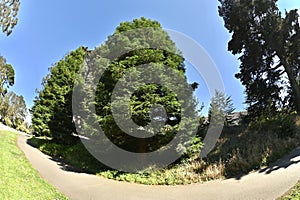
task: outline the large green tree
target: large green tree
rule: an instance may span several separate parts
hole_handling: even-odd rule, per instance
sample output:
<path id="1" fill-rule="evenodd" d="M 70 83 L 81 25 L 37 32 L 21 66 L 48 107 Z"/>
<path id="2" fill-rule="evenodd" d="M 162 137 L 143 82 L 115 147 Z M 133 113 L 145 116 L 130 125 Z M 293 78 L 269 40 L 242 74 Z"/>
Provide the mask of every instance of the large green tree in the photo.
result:
<path id="1" fill-rule="evenodd" d="M 18 130 L 23 126 L 24 126 L 26 116 L 28 115 L 27 110 L 24 98 L 23 97 L 18 95 L 13 92 L 8 92 L 8 93 L 1 97 L 0 106 L 0 121 L 5 124 Z"/>
<path id="2" fill-rule="evenodd" d="M 2 32 L 6 33 L 7 35 L 7 36 L 11 34 L 12 30 L 18 22 L 18 20 L 17 15 L 19 10 L 20 2 L 19 0 L 0 0 L 0 27 L 2 28 Z"/>
<path id="3" fill-rule="evenodd" d="M 187 84 L 185 73 L 184 59 L 172 40 L 157 21 L 142 18 L 136 19 L 131 22 L 124 22 L 119 25 L 113 35 L 109 36 L 105 43 L 91 52 L 87 58 L 87 65 L 90 69 L 85 71 L 86 73 L 82 79 L 83 81 L 91 77 L 97 77 L 97 73 L 103 72 L 96 90 L 95 101 L 91 102 L 87 99 L 93 99 L 93 92 L 89 92 L 91 88 L 82 88 L 83 94 L 82 107 L 87 109 L 84 112 L 87 120 L 83 120 L 83 131 L 89 136 L 98 135 L 97 124 L 99 123 L 106 136 L 115 144 L 120 147 L 129 151 L 142 153 L 154 151 L 170 142 L 179 129 L 186 129 L 182 135 L 190 135 L 192 129 L 197 130 L 197 124 L 192 121 L 197 119 L 196 102 L 193 97 L 193 90 L 189 90 L 176 78 L 180 77 Z M 126 128 L 126 122 L 131 118 L 137 126 L 126 131 L 120 127 L 120 123 Z M 165 80 L 165 84 L 147 83 L 146 79 L 157 80 L 155 79 Z M 181 123 L 183 113 L 188 114 L 190 124 L 185 124 Z M 135 89 L 130 82 L 140 81 L 146 83 Z M 122 95 L 130 95 L 130 102 L 125 102 L 119 99 Z M 175 77 L 163 70 L 165 66 L 173 70 Z M 114 100 L 115 87 L 122 85 L 117 96 Z M 176 87 L 180 94 L 176 94 L 171 88 L 172 82 Z M 85 106 L 91 104 L 95 105 L 96 111 L 96 117 L 91 107 Z M 178 99 L 181 94 L 187 98 L 183 100 Z M 95 126 L 91 125 L 92 118 L 97 118 L 94 122 Z M 148 135 L 148 138 L 140 138 L 141 134 Z M 117 123 L 116 118 L 124 119 L 124 122 L 120 121 Z M 155 123 L 160 124 L 158 123 L 163 122 L 163 126 L 156 126 Z M 153 127 L 146 127 L 152 123 Z M 112 112 L 114 106 L 116 113 Z M 122 81 L 124 76 L 127 77 Z"/>
<path id="4" fill-rule="evenodd" d="M 0 95 L 3 96 L 7 93 L 7 90 L 9 87 L 14 85 L 14 79 L 15 73 L 13 68 L 12 65 L 6 63 L 6 59 L 4 57 L 0 56 Z"/>
<path id="5" fill-rule="evenodd" d="M 298 81 L 300 66 L 300 36 L 299 15 L 296 10 L 287 11 L 283 16 L 277 5 L 277 0 L 218 0 L 221 4 L 219 7 L 219 14 L 224 20 L 226 28 L 232 33 L 232 37 L 228 44 L 228 50 L 235 55 L 240 55 L 240 71 L 236 76 L 243 83 L 247 95 L 246 102 L 249 105 L 248 110 L 250 115 L 257 116 L 263 113 L 267 113 L 271 114 L 277 110 L 280 105 L 293 105 L 297 112 L 300 113 L 300 89 Z M 283 95 L 288 88 L 292 94 L 286 98 L 289 101 L 283 102 Z"/>
<path id="6" fill-rule="evenodd" d="M 7 94 L 7 90 L 9 87 L 14 85 L 14 75 L 15 75 L 13 67 L 9 64 L 6 63 L 6 59 L 4 57 L 0 56 L 0 121 L 7 124 L 12 125 L 12 123 L 6 123 L 6 121 L 8 122 L 9 117 L 7 117 L 8 115 L 8 111 L 10 108 L 11 103 L 10 100 L 9 96 L 11 96 L 11 94 Z"/>
<path id="7" fill-rule="evenodd" d="M 208 115 L 208 119 L 212 127 L 213 126 L 221 126 L 226 125 L 224 126 L 229 126 L 233 125 L 233 116 L 235 108 L 234 107 L 231 97 L 226 95 L 225 93 L 219 91 L 215 91 L 215 95 L 211 98 L 211 101 Z"/>
<path id="8" fill-rule="evenodd" d="M 50 73 L 44 78 L 42 85 L 43 86 L 42 90 L 38 92 L 38 95 L 34 101 L 34 105 L 31 110 L 32 116 L 32 126 L 37 135 L 44 135 L 52 137 L 58 142 L 66 143 L 70 143 L 74 142 L 73 134 L 77 132 L 76 131 L 73 119 L 72 108 L 72 92 L 76 75 L 78 71 L 81 67 L 84 61 L 84 57 L 88 50 L 84 47 L 80 47 L 76 50 L 71 52 L 49 69 Z"/>

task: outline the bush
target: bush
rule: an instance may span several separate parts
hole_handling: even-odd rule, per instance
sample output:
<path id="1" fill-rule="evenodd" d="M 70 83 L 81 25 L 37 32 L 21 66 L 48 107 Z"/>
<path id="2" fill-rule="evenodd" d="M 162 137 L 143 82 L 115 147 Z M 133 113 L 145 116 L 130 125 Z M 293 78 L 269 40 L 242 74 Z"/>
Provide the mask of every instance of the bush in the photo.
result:
<path id="1" fill-rule="evenodd" d="M 34 137 L 28 140 L 28 143 L 45 153 L 55 158 L 62 160 L 68 167 L 74 169 L 90 173 L 97 174 L 110 179 L 114 179 L 114 180 L 131 182 L 149 185 L 171 185 L 188 184 L 198 182 L 202 180 L 207 180 L 208 174 L 211 180 L 212 177 L 218 178 L 219 174 L 216 169 L 212 172 L 210 167 L 204 166 L 202 162 L 186 159 L 177 164 L 170 165 L 168 168 L 162 169 L 151 168 L 135 173 L 128 173 L 114 170 L 104 165 L 91 156 L 82 143 L 79 143 L 75 145 L 66 145 L 55 143 L 54 141 L 41 138 L 36 138 Z M 189 150 L 189 154 L 198 155 L 200 146 L 203 146 L 198 137 L 194 139 L 192 147 Z"/>
<path id="2" fill-rule="evenodd" d="M 22 124 L 15 129 L 22 132 L 29 134 L 27 133 L 31 133 L 30 132 L 26 126 L 25 124 Z"/>
<path id="3" fill-rule="evenodd" d="M 300 133 L 297 128 L 300 124 L 300 120 L 296 121 L 296 117 L 293 115 L 279 113 L 273 117 L 265 117 L 261 116 L 256 122 L 251 122 L 248 126 L 224 127 L 221 137 L 220 137 L 216 146 L 206 159 L 206 162 L 210 165 L 212 165 L 220 160 L 225 164 L 225 174 L 227 177 L 238 176 L 260 168 L 269 164 L 270 163 L 275 161 L 280 158 L 293 149 L 300 145 Z"/>
<path id="4" fill-rule="evenodd" d="M 184 152 L 183 158 L 187 158 L 191 160 L 193 160 L 197 158 L 198 158 L 199 155 L 202 147 L 203 147 L 202 139 L 200 137 L 196 136 L 197 137 L 194 137 L 189 148 L 188 147 L 185 153 Z"/>
<path id="5" fill-rule="evenodd" d="M 199 136 L 195 137 L 190 147 L 185 153 L 184 157 L 178 160 L 174 163 L 166 168 L 162 169 L 151 168 L 135 173 L 128 173 L 111 169 L 98 161 L 87 151 L 81 142 L 71 145 L 58 144 L 53 140 L 34 138 L 28 140 L 31 144 L 51 156 L 62 159 L 66 163 L 77 169 L 82 171 L 100 175 L 114 180 L 131 182 L 150 185 L 173 185 L 186 184 L 204 181 L 226 177 L 239 176 L 247 173 L 255 169 L 258 169 L 278 159 L 296 147 L 300 145 L 300 133 L 295 127 L 294 116 L 276 116 L 272 118 L 262 118 L 255 123 L 251 123 L 250 126 L 242 126 L 224 127 L 222 134 L 214 150 L 203 160 L 197 159 L 202 146 L 203 145 Z M 300 127 L 300 117 L 297 123 Z M 295 130 L 295 134 L 289 134 Z"/>
<path id="6" fill-rule="evenodd" d="M 281 138 L 285 137 L 289 137 L 293 136 L 296 132 L 297 126 L 296 128 L 295 120 L 295 116 L 293 115 L 282 113 L 277 113 L 276 115 L 272 116 L 263 116 L 263 115 L 258 118 L 257 121 L 253 122 L 250 123 L 250 129 L 251 129 L 255 131 L 265 132 L 269 132 L 277 134 L 277 136 Z"/>
<path id="7" fill-rule="evenodd" d="M 299 181 L 294 188 L 289 191 L 286 195 L 280 198 L 280 200 L 299 200 L 300 198 L 300 181 Z"/>
<path id="8" fill-rule="evenodd" d="M 95 173 L 103 169 L 109 169 L 97 160 L 89 153 L 81 142 L 77 143 L 78 144 L 67 145 L 56 143 L 52 140 L 40 138 L 33 137 L 28 140 L 29 144 L 37 148 L 44 153 L 53 157 L 61 160 L 66 164 L 70 165 L 74 168 L 78 170 L 87 172 L 88 173 Z"/>

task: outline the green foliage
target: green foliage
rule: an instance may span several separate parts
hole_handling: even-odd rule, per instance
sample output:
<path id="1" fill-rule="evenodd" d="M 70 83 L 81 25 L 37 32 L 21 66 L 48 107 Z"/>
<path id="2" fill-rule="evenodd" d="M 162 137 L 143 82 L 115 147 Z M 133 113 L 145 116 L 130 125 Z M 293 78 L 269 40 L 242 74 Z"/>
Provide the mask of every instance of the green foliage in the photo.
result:
<path id="1" fill-rule="evenodd" d="M 0 199 L 22 199 L 26 200 L 37 199 L 53 199 L 62 200 L 67 198 L 55 188 L 48 183 L 43 179 L 40 176 L 33 168 L 24 155 L 24 154 L 16 145 L 17 134 L 10 132 L 5 132 L 1 131 L 0 136 L 0 178 Z"/>
<path id="2" fill-rule="evenodd" d="M 195 137 L 194 137 L 189 148 L 187 148 L 187 149 L 184 156 L 182 157 L 185 157 L 185 155 L 188 159 L 193 160 L 198 158 L 201 150 L 203 147 L 202 138 L 201 138 L 197 136 Z"/>
<path id="3" fill-rule="evenodd" d="M 294 116 L 290 114 L 280 113 L 278 111 L 278 113 L 272 116 L 265 116 L 263 115 L 258 118 L 255 122 L 251 122 L 249 127 L 253 130 L 258 131 L 275 133 L 276 134 L 280 137 L 289 137 L 293 136 L 296 132 L 295 116 Z"/>
<path id="4" fill-rule="evenodd" d="M 233 125 L 233 113 L 235 109 L 231 98 L 230 96 L 227 96 L 223 93 L 219 91 L 215 91 L 215 95 L 212 97 L 210 105 L 208 118 L 211 125 L 212 126 L 224 126 L 222 125 L 228 126 Z"/>
<path id="5" fill-rule="evenodd" d="M 15 73 L 13 67 L 9 64 L 6 63 L 6 59 L 1 56 L 0 57 L 0 95 L 3 96 L 7 93 L 7 90 L 9 87 L 14 85 L 14 79 Z"/>
<path id="6" fill-rule="evenodd" d="M 135 173 L 128 173 L 111 169 L 105 166 L 98 161 L 87 151 L 82 143 L 78 143 L 74 145 L 63 145 L 47 139 L 33 137 L 28 140 L 29 144 L 37 148 L 43 152 L 55 158 L 60 159 L 63 163 L 65 167 L 71 168 L 74 170 L 96 174 L 107 178 L 116 180 L 149 185 L 173 185 L 188 184 L 192 183 L 199 182 L 206 179 L 203 175 L 197 172 L 200 167 L 201 169 L 201 163 L 195 166 L 189 161 L 183 162 L 176 165 L 173 165 L 165 169 L 158 170 L 154 168 L 149 168 L 139 172 Z M 194 144 L 196 148 L 200 143 L 200 139 L 195 139 Z"/>
<path id="7" fill-rule="evenodd" d="M 89 99 L 93 99 L 93 93 L 91 88 L 87 88 L 86 84 L 81 89 L 83 92 L 83 111 L 88 119 L 82 121 L 84 133 L 89 137 L 98 134 L 97 125 L 99 123 L 106 136 L 115 144 L 126 150 L 133 152 L 148 152 L 153 151 L 167 144 L 175 135 L 179 129 L 184 129 L 184 126 L 190 128 L 183 131 L 187 138 L 191 133 L 191 129 L 195 129 L 198 124 L 193 121 L 197 119 L 196 102 L 193 96 L 192 90 L 188 91 L 183 84 L 179 84 L 173 80 L 178 77 L 186 82 L 184 63 L 184 59 L 172 40 L 170 38 L 157 21 L 153 21 L 143 18 L 136 19 L 131 22 L 124 22 L 119 25 L 113 35 L 109 36 L 106 42 L 102 45 L 89 53 L 87 59 L 87 65 L 94 70 L 80 80 L 83 81 L 91 77 L 97 77 L 98 72 L 103 72 L 97 87 L 96 92 L 95 102 L 89 102 Z M 138 137 L 133 137 L 127 134 L 120 128 L 115 120 L 116 116 L 121 119 L 132 119 L 138 127 L 129 130 Z M 150 79 L 155 80 L 164 80 L 165 85 L 153 83 L 148 83 L 135 88 L 132 94 L 133 86 L 129 84 L 135 81 L 146 82 Z M 168 87 L 173 83 L 185 99 L 180 102 L 177 95 Z M 190 121 L 180 127 L 181 117 L 183 112 L 187 113 Z M 123 96 L 130 95 L 128 113 L 128 106 L 119 96 Z M 140 132 L 151 136 L 155 136 L 148 139 L 138 139 Z M 151 123 L 158 123 L 165 122 L 162 126 L 153 126 L 150 129 L 144 128 Z M 164 66 L 170 67 L 175 75 L 171 77 L 165 70 Z M 96 105 L 96 118 L 91 111 L 92 107 L 86 107 L 86 105 Z M 116 99 L 112 100 L 117 84 L 121 86 L 116 96 Z M 95 121 L 96 128 L 87 122 Z M 113 117 L 112 107 L 118 112 Z M 125 120 L 119 123 L 124 123 L 125 127 L 127 122 Z M 154 116 L 150 116 L 151 110 Z M 166 115 L 163 114 L 165 109 Z"/>
<path id="8" fill-rule="evenodd" d="M 133 22 L 121 22 L 119 26 L 116 29 L 115 34 L 121 33 L 127 31 L 129 31 L 133 29 L 136 29 L 150 27 L 161 29 L 162 28 L 159 22 L 155 21 L 151 21 L 147 19 L 144 17 L 140 18 L 142 19 L 134 19 Z"/>
<path id="9" fill-rule="evenodd" d="M 76 131 L 73 119 L 72 108 L 72 92 L 77 72 L 82 67 L 87 51 L 85 47 L 80 47 L 76 50 L 71 52 L 55 65 L 49 69 L 50 72 L 44 79 L 42 84 L 44 89 L 38 92 L 38 95 L 34 101 L 34 105 L 31 110 L 32 116 L 32 127 L 38 136 L 49 136 L 60 142 L 69 144 L 77 141 L 72 136 Z"/>
<path id="10" fill-rule="evenodd" d="M 299 127 L 295 130 L 295 116 L 291 115 L 285 115 L 278 113 L 278 115 L 271 119 L 271 118 L 262 117 L 258 122 L 252 122 L 246 126 L 242 126 L 224 127 L 222 134 L 217 143 L 213 151 L 208 156 L 206 160 L 210 165 L 221 161 L 225 166 L 225 177 L 232 177 L 241 176 L 248 173 L 253 170 L 256 170 L 275 161 L 294 149 L 299 146 L 300 136 Z M 282 123 L 286 123 L 287 129 L 292 128 L 292 133 L 288 130 L 284 130 Z"/>
<path id="11" fill-rule="evenodd" d="M 76 131 L 74 122 L 75 118 L 80 124 L 79 133 L 90 138 L 100 134 L 96 128 L 100 124 L 106 135 L 113 143 L 128 151 L 144 153 L 154 151 L 168 144 L 180 129 L 181 152 L 188 152 L 194 156 L 196 150 L 200 150 L 201 144 L 200 140 L 191 141 L 193 131 L 197 131 L 198 121 L 198 114 L 196 108 L 196 102 L 193 96 L 193 89 L 196 85 L 189 88 L 185 74 L 184 61 L 179 51 L 168 35 L 161 27 L 158 22 L 143 18 L 132 21 L 121 23 L 114 34 L 108 38 L 104 44 L 92 51 L 82 47 L 71 53 L 52 67 L 49 74 L 43 79 L 43 89 L 38 93 L 32 109 L 32 126 L 37 136 L 47 136 L 54 139 L 39 146 L 42 151 L 57 157 L 62 158 L 73 164 L 86 169 L 101 167 L 104 166 L 91 156 L 78 140 L 73 139 L 73 135 Z M 138 127 L 129 131 L 138 137 L 130 136 L 117 125 L 112 109 L 118 111 L 114 114 L 119 115 L 119 119 L 132 119 Z M 74 111 L 83 109 L 84 116 L 78 116 L 72 113 L 72 98 L 80 99 L 80 105 L 73 104 Z M 130 83 L 138 80 L 143 83 L 131 92 L 132 87 Z M 120 95 L 129 95 L 129 104 L 119 99 Z M 74 86 L 83 93 L 72 96 Z M 147 77 L 151 80 L 162 79 L 163 83 L 147 82 Z M 140 132 L 152 137 L 144 139 L 139 137 Z M 168 74 L 165 65 L 172 70 L 172 74 Z M 118 84 L 122 84 L 117 93 L 115 89 Z M 76 76 L 79 72 L 83 72 L 83 77 Z M 100 74 L 102 78 L 93 81 Z M 85 81 L 92 81 L 92 84 L 85 84 Z M 186 149 L 193 144 L 191 151 Z M 92 112 L 95 105 L 96 114 Z M 125 110 L 129 109 L 128 115 Z M 79 155 L 82 160 L 77 159 Z M 182 115 L 187 119 L 183 120 Z M 148 129 L 149 124 L 153 125 Z M 141 30 L 136 28 L 146 28 Z M 184 83 L 179 84 L 179 80 Z M 112 96 L 116 92 L 116 97 Z M 95 127 L 90 122 L 94 122 Z"/>
<path id="12" fill-rule="evenodd" d="M 296 200 L 300 199 L 300 183 L 299 181 L 291 191 L 289 191 L 289 194 L 287 194 L 279 199 L 282 200 Z"/>
<path id="13" fill-rule="evenodd" d="M 0 121 L 6 125 L 18 129 L 16 130 L 21 130 L 25 132 L 29 132 L 28 131 L 25 124 L 25 119 L 27 115 L 27 110 L 25 102 L 23 96 L 17 96 L 14 92 L 10 92 L 0 97 Z"/>
<path id="14" fill-rule="evenodd" d="M 201 180 L 201 176 L 196 174 L 193 175 L 195 176 L 189 176 L 187 172 L 184 169 L 185 165 L 180 165 L 178 166 L 173 168 L 162 170 L 158 170 L 148 169 L 144 171 L 137 173 L 124 173 L 116 171 L 112 171 L 108 170 L 100 173 L 98 174 L 100 175 L 107 178 L 112 179 L 119 181 L 123 181 L 147 185 L 180 185 L 189 184 L 202 181 Z"/>
<path id="15" fill-rule="evenodd" d="M 33 138 L 28 141 L 47 154 L 61 159 L 75 169 L 91 172 L 111 179 L 150 185 L 173 185 L 194 183 L 204 180 L 210 180 L 225 177 L 238 176 L 259 168 L 275 161 L 299 145 L 299 141 L 300 135 L 298 130 L 293 136 L 286 136 L 282 138 L 269 131 L 255 131 L 251 128 L 238 126 L 224 127 L 222 135 L 215 148 L 204 161 L 199 161 L 192 155 L 199 155 L 198 149 L 202 147 L 201 139 L 198 137 L 194 138 L 191 146 L 188 150 L 186 159 L 181 159 L 176 163 L 164 169 L 158 170 L 154 166 L 136 173 L 127 173 L 120 171 L 113 170 L 103 165 L 93 158 L 81 143 L 74 145 L 64 145 L 55 143 L 53 140 L 47 140 L 39 138 Z M 264 141 L 263 145 L 260 141 Z"/>
<path id="16" fill-rule="evenodd" d="M 96 77 L 102 69 L 106 69 L 102 75 L 97 88 L 96 93 L 95 102 L 84 102 L 93 99 L 94 92 L 90 92 L 92 88 L 82 88 L 84 91 L 83 98 L 83 106 L 89 119 L 94 117 L 89 106 L 96 105 L 97 120 L 96 125 L 99 122 L 106 135 L 116 144 L 130 151 L 151 151 L 156 149 L 167 143 L 172 139 L 179 128 L 178 125 L 181 120 L 182 105 L 185 104 L 191 119 L 195 119 L 197 114 L 196 109 L 196 103 L 192 95 L 192 91 L 186 91 L 186 97 L 191 96 L 190 100 L 185 102 L 179 102 L 177 95 L 166 86 L 149 83 L 138 88 L 131 97 L 130 102 L 130 114 L 132 119 L 138 126 L 143 127 L 149 124 L 155 118 L 166 122 L 165 126 L 156 130 L 146 130 L 150 135 L 159 132 L 156 138 L 148 141 L 151 145 L 144 145 L 144 141 L 138 140 L 123 133 L 114 120 L 112 114 L 111 107 L 116 105 L 118 112 L 123 110 L 121 107 L 126 105 L 116 103 L 113 106 L 111 101 L 113 91 L 120 78 L 129 73 L 130 78 L 137 80 L 143 80 L 145 76 L 135 68 L 147 64 L 152 65 L 147 72 L 147 77 L 157 78 L 157 70 L 163 71 L 165 65 L 175 70 L 176 75 L 186 81 L 184 73 L 184 60 L 166 32 L 162 30 L 161 25 L 157 22 L 142 18 L 127 22 L 122 23 L 117 28 L 115 34 L 109 37 L 105 44 L 95 49 L 94 51 L 88 52 L 86 48 L 80 47 L 50 68 L 50 72 L 43 80 L 43 89 L 39 91 L 31 110 L 32 116 L 32 127 L 37 135 L 53 137 L 56 141 L 68 144 L 75 142 L 72 138 L 72 134 L 76 132 L 72 110 L 72 92 L 76 76 L 80 69 L 84 61 L 92 69 L 87 78 Z M 85 121 L 81 120 L 84 128 L 84 133 L 90 136 L 98 133 L 90 124 Z M 162 72 L 158 75 L 166 82 L 174 83 L 173 79 Z M 185 91 L 184 85 L 176 85 L 178 90 Z M 127 89 L 122 89 L 121 93 L 125 94 L 130 93 Z M 128 30 L 134 30 L 127 34 L 118 34 Z M 156 116 L 150 116 L 150 111 L 154 110 Z M 134 28 L 146 28 L 146 30 L 139 31 Z M 168 116 L 164 116 L 164 109 L 166 110 Z M 164 107 L 154 107 L 152 105 L 160 105 Z M 153 46 L 158 48 L 149 48 Z"/>
<path id="17" fill-rule="evenodd" d="M 0 27 L 2 28 L 2 32 L 6 33 L 7 35 L 7 36 L 11 34 L 12 30 L 18 22 L 18 20 L 17 15 L 19 10 L 20 2 L 19 0 L 1 0 L 0 3 Z"/>
<path id="18" fill-rule="evenodd" d="M 57 143 L 54 141 L 50 139 L 32 137 L 32 138 L 28 139 L 28 143 L 33 146 L 37 148 L 44 153 L 58 159 L 61 159 L 66 165 L 70 165 L 74 168 L 80 170 L 91 173 L 95 173 L 103 169 L 107 169 L 107 167 L 105 166 L 93 157 L 86 149 L 82 143 L 70 144 L 69 145 Z"/>
<path id="19" fill-rule="evenodd" d="M 228 44 L 228 50 L 235 55 L 240 55 L 239 60 L 241 61 L 240 68 L 240 72 L 235 76 L 243 83 L 247 95 L 246 102 L 249 106 L 248 113 L 253 121 L 262 114 L 267 114 L 271 116 L 278 110 L 278 107 L 285 107 L 292 106 L 300 114 L 300 88 L 297 82 L 300 66 L 299 58 L 300 40 L 299 16 L 296 10 L 292 10 L 285 13 L 285 17 L 283 17 L 277 6 L 277 0 L 259 1 L 238 0 L 238 2 L 234 0 L 218 0 L 221 4 L 219 7 L 219 14 L 224 20 L 226 28 L 232 33 L 232 37 Z M 290 94 L 282 98 L 281 94 L 286 90 L 288 90 Z"/>
<path id="20" fill-rule="evenodd" d="M 31 132 L 30 129 L 30 128 L 27 122 L 23 122 L 22 124 L 16 127 L 16 130 L 29 134 Z"/>

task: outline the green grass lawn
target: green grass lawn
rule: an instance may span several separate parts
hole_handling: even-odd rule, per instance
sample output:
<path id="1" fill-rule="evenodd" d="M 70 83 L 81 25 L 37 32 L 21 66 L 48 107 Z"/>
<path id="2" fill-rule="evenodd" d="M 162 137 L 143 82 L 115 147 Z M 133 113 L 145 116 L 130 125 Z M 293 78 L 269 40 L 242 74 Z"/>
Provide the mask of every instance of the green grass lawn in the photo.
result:
<path id="1" fill-rule="evenodd" d="M 61 193 L 55 188 L 48 183 L 40 177 L 38 173 L 34 170 L 29 162 L 25 157 L 22 151 L 17 147 L 16 143 L 17 135 L 11 132 L 1 131 L 0 134 L 0 200 L 7 200 L 14 199 L 18 200 L 33 199 L 49 200 L 68 199 Z"/>
<path id="2" fill-rule="evenodd" d="M 300 198 L 300 180 L 297 185 L 291 190 L 289 194 L 281 198 L 281 200 L 299 200 Z"/>

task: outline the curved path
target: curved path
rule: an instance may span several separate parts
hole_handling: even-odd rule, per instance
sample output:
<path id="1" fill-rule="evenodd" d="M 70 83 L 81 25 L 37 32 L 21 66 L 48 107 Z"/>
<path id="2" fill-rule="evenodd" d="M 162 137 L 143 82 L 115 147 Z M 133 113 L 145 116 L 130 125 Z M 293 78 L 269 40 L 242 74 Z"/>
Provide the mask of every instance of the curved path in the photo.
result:
<path id="1" fill-rule="evenodd" d="M 149 186 L 126 183 L 127 182 L 119 182 L 92 175 L 67 171 L 62 169 L 61 165 L 42 153 L 38 150 L 30 146 L 26 142 L 27 136 L 20 134 L 18 138 L 18 144 L 34 167 L 40 174 L 40 175 L 66 195 L 72 199 L 85 200 L 91 199 L 104 200 L 108 199 L 119 200 L 154 200 L 158 199 L 163 200 L 176 200 L 180 199 L 197 200 L 213 200 L 217 199 L 230 200 L 239 200 L 243 199 L 256 200 L 262 200 L 275 199 L 283 194 L 296 184 L 300 177 L 300 148 L 296 149 L 291 153 L 269 167 L 254 173 L 244 176 L 240 179 L 229 179 L 221 181 L 213 181 L 200 184 L 195 184 L 184 186 Z"/>

